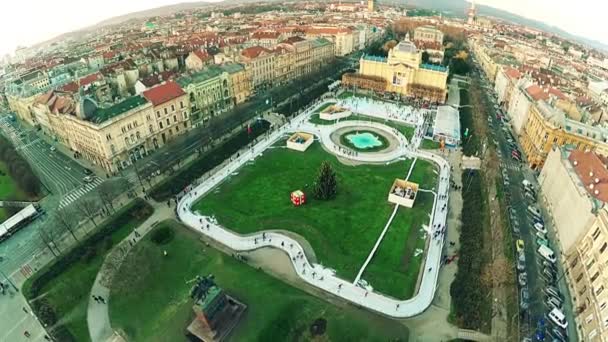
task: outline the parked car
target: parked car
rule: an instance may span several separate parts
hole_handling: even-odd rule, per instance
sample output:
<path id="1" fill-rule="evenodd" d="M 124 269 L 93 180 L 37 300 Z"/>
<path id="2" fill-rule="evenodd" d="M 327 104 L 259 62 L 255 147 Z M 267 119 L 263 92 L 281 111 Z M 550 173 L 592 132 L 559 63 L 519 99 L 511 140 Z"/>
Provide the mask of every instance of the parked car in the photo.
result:
<path id="1" fill-rule="evenodd" d="M 547 232 L 547 231 L 543 224 L 539 223 L 540 222 L 535 222 L 534 224 L 534 228 L 538 231 L 544 233 L 542 234 L 546 234 Z"/>
<path id="2" fill-rule="evenodd" d="M 517 270 L 521 272 L 524 271 L 525 271 L 525 260 L 522 260 L 518 258 L 517 263 Z"/>
<path id="3" fill-rule="evenodd" d="M 528 205 L 528 212 L 534 217 L 540 218 L 541 217 L 541 213 L 539 209 L 534 206 L 530 205 L 529 207 Z"/>
<path id="4" fill-rule="evenodd" d="M 561 295 L 560 291 L 556 288 L 552 286 L 547 286 L 544 291 L 546 294 L 551 296 L 560 298 L 561 300 Z"/>
<path id="5" fill-rule="evenodd" d="M 542 245 L 538 248 L 537 252 L 546 260 L 552 263 L 555 263 L 556 261 L 556 257 L 552 249 L 546 246 Z"/>
<path id="6" fill-rule="evenodd" d="M 52 147 L 51 145 L 50 150 L 52 152 L 56 151 L 56 149 L 53 145 Z"/>
<path id="7" fill-rule="evenodd" d="M 518 253 L 522 253 L 524 250 L 524 241 L 520 239 L 519 238 L 516 242 L 516 248 Z"/>
<path id="8" fill-rule="evenodd" d="M 542 239 L 546 239 L 546 234 L 542 232 L 538 231 L 536 231 L 536 237 Z"/>
<path id="9" fill-rule="evenodd" d="M 93 173 L 90 169 L 86 168 L 84 168 L 84 171 L 85 175 L 92 175 Z"/>
<path id="10" fill-rule="evenodd" d="M 563 332 L 556 328 L 553 328 L 550 333 L 552 337 L 556 340 L 561 341 L 559 342 L 564 342 L 568 340 L 568 336 L 566 332 L 564 330 Z"/>
<path id="11" fill-rule="evenodd" d="M 527 273 L 525 272 L 523 272 L 518 275 L 518 282 L 520 286 L 526 286 L 527 284 Z"/>
<path id="12" fill-rule="evenodd" d="M 543 238 L 538 238 L 537 237 L 536 242 L 538 246 L 543 245 L 549 247 L 549 243 L 548 240 L 547 240 Z"/>
<path id="13" fill-rule="evenodd" d="M 562 311 L 556 308 L 554 308 L 548 315 L 549 319 L 559 327 L 565 330 L 568 326 L 568 322 L 566 320 L 565 316 Z"/>
<path id="14" fill-rule="evenodd" d="M 86 176 L 83 178 L 83 182 L 87 183 L 91 183 L 93 181 L 93 177 L 89 176 Z"/>
<path id="15" fill-rule="evenodd" d="M 520 301 L 520 308 L 523 310 L 527 310 L 529 306 L 529 293 L 527 287 L 523 287 L 521 290 Z"/>

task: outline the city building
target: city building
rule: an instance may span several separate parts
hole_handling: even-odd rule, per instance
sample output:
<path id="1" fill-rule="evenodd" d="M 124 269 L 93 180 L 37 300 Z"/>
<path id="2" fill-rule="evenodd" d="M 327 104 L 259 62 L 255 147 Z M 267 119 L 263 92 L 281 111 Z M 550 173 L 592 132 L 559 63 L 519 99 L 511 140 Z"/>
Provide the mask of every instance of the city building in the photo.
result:
<path id="1" fill-rule="evenodd" d="M 198 49 L 189 54 L 185 61 L 186 69 L 195 71 L 199 71 L 203 69 L 207 65 L 213 63 L 213 57 L 206 52 Z"/>
<path id="2" fill-rule="evenodd" d="M 542 168 L 547 157 L 553 146 L 574 145 L 578 150 L 585 151 L 597 151 L 607 156 L 608 149 L 606 142 L 608 138 L 608 131 L 600 127 L 592 126 L 588 125 L 569 119 L 563 111 L 552 106 L 543 100 L 538 100 L 530 109 L 527 121 L 523 128 L 520 138 L 520 142 L 530 167 L 535 170 Z"/>
<path id="3" fill-rule="evenodd" d="M 252 90 L 251 87 L 251 82 L 249 73 L 247 73 L 243 65 L 236 63 L 228 63 L 220 66 L 220 68 L 229 74 L 230 84 L 232 94 L 234 99 L 234 103 L 237 105 L 247 100 L 251 95 Z"/>
<path id="4" fill-rule="evenodd" d="M 191 106 L 191 119 L 193 124 L 197 124 L 200 122 L 206 122 L 212 117 L 216 116 L 232 108 L 234 104 L 233 98 L 233 93 L 230 87 L 230 74 L 217 66 L 212 65 L 198 72 L 183 76 L 177 79 L 177 83 L 188 93 Z"/>
<path id="5" fill-rule="evenodd" d="M 384 91 L 409 96 L 420 98 L 435 102 L 444 103 L 446 98 L 448 71 L 446 67 L 422 63 L 421 53 L 411 41 L 404 40 L 390 50 L 387 58 L 365 55 L 360 59 L 360 69 L 358 73 L 349 75 L 343 78 L 343 84 L 347 86 L 352 85 L 354 79 L 361 79 L 358 85 L 362 86 L 366 82 L 370 83 L 370 88 L 377 89 L 380 78 L 384 81 Z"/>
<path id="6" fill-rule="evenodd" d="M 146 116 L 146 122 L 151 138 L 152 146 L 155 149 L 165 144 L 175 136 L 187 132 L 191 127 L 189 114 L 191 108 L 188 94 L 174 81 L 168 81 L 144 91 L 142 95 L 152 104 L 152 109 L 154 113 L 154 120 L 150 120 Z"/>
<path id="7" fill-rule="evenodd" d="M 349 54 L 358 49 L 357 43 L 355 43 L 355 34 L 358 38 L 358 33 L 355 33 L 352 28 L 338 27 L 309 27 L 305 29 L 305 36 L 308 38 L 325 38 L 333 43 L 335 56 L 344 56 Z"/>
<path id="8" fill-rule="evenodd" d="M 374 0 L 368 0 L 368 4 L 367 6 L 368 12 L 374 12 L 376 8 L 375 9 L 376 4 L 375 6 L 376 1 Z"/>
<path id="9" fill-rule="evenodd" d="M 273 52 L 261 46 L 254 46 L 242 50 L 240 57 L 242 62 L 249 73 L 252 84 L 252 88 L 255 89 L 267 87 L 271 86 L 274 79 L 274 64 L 275 56 Z"/>
<path id="10" fill-rule="evenodd" d="M 608 159 L 594 152 L 585 152 L 567 146 L 563 148 L 553 148 L 539 177 L 542 196 L 552 217 L 556 234 L 563 257 L 564 268 L 573 302 L 576 325 L 581 340 L 603 340 L 608 338 L 608 313 L 605 309 L 608 304 L 608 291 L 604 291 L 608 284 L 608 269 L 604 266 L 608 261 L 608 208 L 604 205 L 608 200 Z"/>

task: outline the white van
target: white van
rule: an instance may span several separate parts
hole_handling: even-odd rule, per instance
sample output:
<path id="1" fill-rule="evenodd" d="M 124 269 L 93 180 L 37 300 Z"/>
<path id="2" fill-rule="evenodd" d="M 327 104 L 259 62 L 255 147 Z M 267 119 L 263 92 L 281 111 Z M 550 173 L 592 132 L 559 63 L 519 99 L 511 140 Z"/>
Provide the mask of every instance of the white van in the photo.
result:
<path id="1" fill-rule="evenodd" d="M 537 251 L 544 259 L 552 263 L 555 263 L 556 259 L 555 255 L 552 249 L 544 245 L 540 245 Z"/>
<path id="2" fill-rule="evenodd" d="M 533 215 L 539 218 L 541 217 L 541 214 L 539 209 L 534 206 L 530 205 L 529 207 L 528 205 L 528 212 Z"/>
<path id="3" fill-rule="evenodd" d="M 548 315 L 550 320 L 558 326 L 563 329 L 567 329 L 568 323 L 562 311 L 556 308 L 554 308 Z"/>

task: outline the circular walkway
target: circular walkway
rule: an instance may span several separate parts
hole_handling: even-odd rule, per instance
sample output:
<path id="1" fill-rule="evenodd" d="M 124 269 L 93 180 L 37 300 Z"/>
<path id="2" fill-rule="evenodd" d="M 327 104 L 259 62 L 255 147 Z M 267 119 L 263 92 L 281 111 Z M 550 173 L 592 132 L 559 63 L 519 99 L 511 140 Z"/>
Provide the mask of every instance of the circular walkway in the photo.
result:
<path id="1" fill-rule="evenodd" d="M 421 158 L 437 165 L 439 172 L 439 182 L 432 213 L 429 235 L 445 227 L 448 212 L 433 210 L 447 204 L 449 192 L 449 167 L 447 161 L 441 157 L 428 152 L 417 150 L 422 137 L 420 130 L 422 123 L 420 119 L 413 139 L 409 144 L 404 136 L 397 131 L 395 135 L 400 142 L 398 148 L 386 152 L 353 154 L 338 148 L 332 141 L 330 135 L 337 128 L 355 125 L 385 130 L 392 129 L 383 124 L 361 121 L 345 121 L 332 125 L 318 126 L 308 122 L 310 115 L 327 101 L 316 105 L 298 116 L 287 125 L 279 129 L 260 141 L 248 152 L 233 160 L 213 176 L 204 181 L 181 198 L 177 206 L 178 215 L 182 222 L 198 231 L 236 251 L 249 251 L 264 247 L 271 247 L 280 249 L 288 255 L 298 276 L 307 283 L 356 304 L 391 317 L 400 318 L 412 317 L 421 313 L 430 306 L 436 289 L 444 240 L 443 235 L 431 241 L 427 250 L 419 291 L 413 298 L 406 300 L 398 300 L 379 293 L 370 292 L 352 283 L 335 276 L 334 271 L 321 265 L 310 263 L 299 243 L 286 235 L 274 232 L 259 232 L 253 235 L 241 236 L 222 226 L 212 219 L 193 212 L 192 207 L 195 202 L 218 185 L 226 177 L 240 168 L 247 162 L 254 159 L 280 139 L 290 132 L 301 131 L 314 134 L 327 149 L 338 156 L 351 159 L 355 161 L 377 163 L 388 162 L 404 157 Z"/>

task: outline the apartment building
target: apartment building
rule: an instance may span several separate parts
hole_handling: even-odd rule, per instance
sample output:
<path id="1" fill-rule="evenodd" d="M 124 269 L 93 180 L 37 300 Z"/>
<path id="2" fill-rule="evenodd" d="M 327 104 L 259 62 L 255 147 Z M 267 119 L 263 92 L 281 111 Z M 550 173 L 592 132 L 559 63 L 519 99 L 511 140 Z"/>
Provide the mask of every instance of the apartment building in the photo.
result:
<path id="1" fill-rule="evenodd" d="M 608 339 L 608 292 L 608 270 L 605 266 L 608 260 L 608 208 L 604 205 L 608 200 L 608 161 L 600 155 L 593 152 L 586 152 L 566 147 L 564 148 L 553 148 L 539 177 L 541 193 L 552 215 L 557 236 L 563 256 L 562 260 L 573 302 L 576 325 L 581 340 L 591 341 Z"/>
<path id="2" fill-rule="evenodd" d="M 232 92 L 230 85 L 230 75 L 219 67 L 212 65 L 198 72 L 183 76 L 177 79 L 177 83 L 189 94 L 189 98 L 191 105 L 191 118 L 193 124 L 197 124 L 208 120 L 212 117 L 220 114 L 232 108 L 234 104 Z"/>
<path id="3" fill-rule="evenodd" d="M 220 68 L 229 74 L 229 83 L 231 90 L 232 97 L 234 98 L 234 103 L 237 105 L 247 100 L 251 95 L 251 82 L 249 72 L 248 74 L 243 65 L 236 63 L 228 63 L 220 66 Z"/>
<path id="4" fill-rule="evenodd" d="M 580 122 L 569 119 L 563 111 L 554 107 L 542 99 L 531 106 L 527 121 L 523 128 L 520 138 L 520 142 L 528 160 L 530 167 L 535 170 L 542 168 L 547 157 L 553 146 L 573 145 L 577 149 L 583 151 L 597 151 L 604 154 L 608 149 L 606 142 L 608 141 L 608 131 L 604 128 L 587 125 Z"/>
<path id="5" fill-rule="evenodd" d="M 250 75 L 253 90 L 254 89 L 262 88 L 272 86 L 275 72 L 274 68 L 275 66 L 275 54 L 270 50 L 260 46 L 254 46 L 242 50 L 240 56 L 241 61 L 245 66 Z"/>
<path id="6" fill-rule="evenodd" d="M 308 38 L 325 38 L 333 43 L 334 51 L 334 56 L 344 56 L 349 54 L 358 49 L 358 41 L 359 33 L 351 28 L 339 27 L 310 27 L 305 29 L 305 36 Z M 355 40 L 355 34 L 357 37 L 357 43 Z"/>
<path id="7" fill-rule="evenodd" d="M 517 82 L 522 75 L 518 70 L 510 67 L 503 67 L 498 70 L 496 77 L 495 84 L 495 90 L 497 94 L 497 98 L 499 103 L 505 108 L 509 108 L 509 103 L 511 99 L 514 90 L 516 86 Z"/>
<path id="8" fill-rule="evenodd" d="M 143 92 L 142 96 L 151 103 L 154 114 L 153 120 L 146 116 L 146 122 L 148 130 L 151 135 L 152 148 L 158 148 L 174 138 L 176 136 L 185 133 L 191 128 L 190 117 L 190 112 L 191 108 L 188 94 L 174 81 L 163 82 L 163 83 Z"/>

